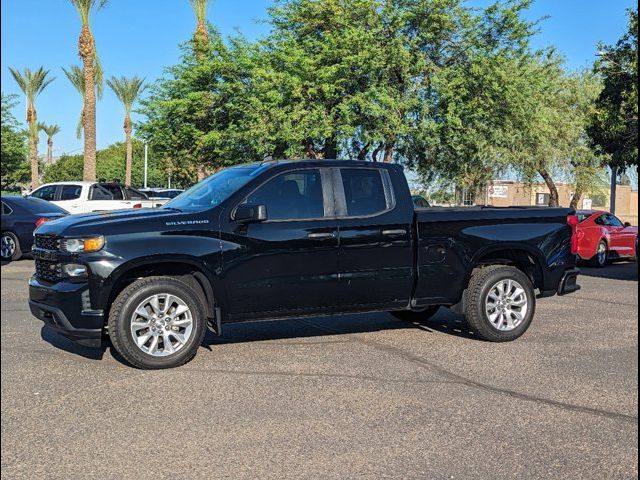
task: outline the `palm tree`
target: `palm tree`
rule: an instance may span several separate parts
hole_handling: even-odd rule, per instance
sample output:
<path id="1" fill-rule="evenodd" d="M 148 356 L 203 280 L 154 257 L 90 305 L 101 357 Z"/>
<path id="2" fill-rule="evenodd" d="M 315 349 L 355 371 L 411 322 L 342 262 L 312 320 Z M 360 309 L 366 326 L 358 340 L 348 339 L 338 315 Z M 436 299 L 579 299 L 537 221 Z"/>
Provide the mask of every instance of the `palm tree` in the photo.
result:
<path id="1" fill-rule="evenodd" d="M 96 94 L 95 90 L 98 59 L 95 46 L 95 41 L 90 28 L 90 14 L 106 5 L 107 0 L 70 0 L 80 16 L 82 27 L 78 42 L 78 52 L 83 62 L 84 90 L 83 124 L 84 132 L 84 166 L 83 177 L 85 181 L 94 181 L 96 177 Z"/>
<path id="2" fill-rule="evenodd" d="M 192 40 L 195 55 L 198 62 L 202 62 L 206 57 L 210 42 L 210 38 L 206 23 L 206 15 L 208 4 L 208 0 L 190 0 L 190 2 L 195 14 L 197 23 L 196 25 L 196 29 L 193 35 Z M 197 167 L 197 180 L 200 181 L 204 179 L 207 175 L 206 165 L 201 161 Z"/>
<path id="3" fill-rule="evenodd" d="M 49 71 L 41 67 L 34 71 L 27 68 L 20 72 L 10 67 L 11 74 L 26 97 L 26 120 L 28 125 L 29 151 L 29 157 L 31 165 L 31 188 L 33 189 L 39 186 L 38 157 L 37 151 L 38 143 L 38 132 L 37 113 L 35 107 L 35 99 L 55 78 L 47 78 Z"/>
<path id="4" fill-rule="evenodd" d="M 53 147 L 53 138 L 56 134 L 60 132 L 60 128 L 57 124 L 48 125 L 43 122 L 38 122 L 38 129 L 44 131 L 47 136 L 47 155 L 46 159 L 49 166 L 53 163 L 53 153 L 52 155 Z"/>
<path id="5" fill-rule="evenodd" d="M 63 67 L 61 68 L 71 83 L 81 96 L 83 100 L 83 105 L 78 123 L 76 127 L 76 135 L 79 140 L 82 136 L 82 133 L 84 125 L 84 106 L 85 84 L 83 69 L 75 65 L 71 65 L 68 70 Z M 102 70 L 100 64 L 96 61 L 95 69 L 96 93 L 97 100 L 102 98 L 104 84 Z"/>
<path id="6" fill-rule="evenodd" d="M 125 184 L 131 186 L 132 170 L 132 143 L 131 139 L 132 125 L 130 116 L 133 104 L 146 87 L 142 85 L 145 80 L 134 76 L 130 78 L 124 77 L 117 78 L 112 76 L 107 82 L 108 85 L 113 91 L 123 105 L 125 110 L 124 128 L 126 140 L 126 159 Z"/>
<path id="7" fill-rule="evenodd" d="M 208 0 L 189 0 L 194 10 L 196 16 L 197 24 L 193 37 L 194 49 L 198 59 L 202 59 L 206 53 L 210 38 L 206 23 L 206 15 L 208 4 Z"/>

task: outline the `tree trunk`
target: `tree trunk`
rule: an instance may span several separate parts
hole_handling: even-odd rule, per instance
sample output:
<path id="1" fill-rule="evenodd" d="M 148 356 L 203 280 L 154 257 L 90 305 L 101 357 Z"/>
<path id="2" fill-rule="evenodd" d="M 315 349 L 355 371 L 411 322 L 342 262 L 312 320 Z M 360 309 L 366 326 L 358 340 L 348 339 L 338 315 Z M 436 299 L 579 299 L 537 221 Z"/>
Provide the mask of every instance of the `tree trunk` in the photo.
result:
<path id="1" fill-rule="evenodd" d="M 83 181 L 96 181 L 96 106 L 95 83 L 95 74 L 94 70 L 95 60 L 95 47 L 93 37 L 88 25 L 83 25 L 80 37 L 78 44 L 79 54 L 83 61 L 83 69 L 85 86 L 84 99 L 84 160 Z"/>
<path id="2" fill-rule="evenodd" d="M 132 131 L 131 120 L 128 113 L 125 118 L 124 128 L 126 140 L 126 156 L 125 179 L 125 186 L 131 186 L 132 178 L 132 144 L 131 135 Z"/>
<path id="3" fill-rule="evenodd" d="M 53 156 L 52 151 L 53 145 L 53 141 L 51 137 L 48 137 L 47 144 L 47 164 L 50 165 L 53 163 Z"/>
<path id="4" fill-rule="evenodd" d="M 393 160 L 393 154 L 394 146 L 393 142 L 386 144 L 385 147 L 383 162 L 387 163 L 391 163 Z"/>
<path id="5" fill-rule="evenodd" d="M 374 162 L 378 162 L 378 157 L 383 148 L 383 144 L 381 142 L 374 150 L 372 154 L 372 161 Z"/>
<path id="6" fill-rule="evenodd" d="M 559 196 L 557 188 L 554 181 L 549 173 L 546 169 L 542 169 L 538 172 L 544 180 L 550 192 L 549 207 L 559 207 Z"/>
<path id="7" fill-rule="evenodd" d="M 309 159 L 317 159 L 317 154 L 314 147 L 313 142 L 312 140 L 307 140 L 305 143 L 305 148 L 306 154 Z"/>
<path id="8" fill-rule="evenodd" d="M 38 147 L 38 133 L 36 112 L 34 108 L 30 106 L 28 113 L 28 118 L 30 122 L 29 129 L 29 156 L 31 167 L 31 189 L 33 190 L 39 186 L 39 171 L 37 147 Z"/>
<path id="9" fill-rule="evenodd" d="M 357 159 L 360 160 L 365 160 L 368 153 L 370 147 L 370 143 L 367 143 L 360 151 L 358 154 Z"/>
<path id="10" fill-rule="evenodd" d="M 323 151 L 323 159 L 337 159 L 338 154 L 337 149 L 337 142 L 335 138 L 329 138 L 325 140 L 325 145 Z"/>
<path id="11" fill-rule="evenodd" d="M 570 203 L 570 208 L 577 209 L 581 199 L 584 191 L 584 187 L 581 182 L 578 181 L 576 184 L 576 191 L 575 189 L 574 195 Z"/>
<path id="12" fill-rule="evenodd" d="M 193 37 L 195 55 L 198 62 L 202 62 L 206 57 L 208 46 L 210 40 L 209 33 L 206 26 L 205 22 L 198 22 L 196 30 Z"/>

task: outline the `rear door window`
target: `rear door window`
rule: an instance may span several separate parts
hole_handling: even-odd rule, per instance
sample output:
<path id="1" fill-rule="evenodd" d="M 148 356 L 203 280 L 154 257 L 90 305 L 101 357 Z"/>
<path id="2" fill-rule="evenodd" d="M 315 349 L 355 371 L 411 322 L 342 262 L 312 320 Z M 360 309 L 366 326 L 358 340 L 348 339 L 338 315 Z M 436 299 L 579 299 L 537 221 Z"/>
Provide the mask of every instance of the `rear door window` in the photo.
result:
<path id="1" fill-rule="evenodd" d="M 385 185 L 383 181 L 382 171 L 377 169 L 349 169 L 345 168 L 340 170 L 341 174 L 347 213 L 347 216 L 366 216 L 378 214 L 392 208 L 392 200 L 385 190 Z"/>
<path id="2" fill-rule="evenodd" d="M 82 190 L 82 186 L 78 185 L 63 185 L 61 191 L 60 200 L 72 200 L 80 198 Z"/>
<path id="3" fill-rule="evenodd" d="M 47 185 L 49 186 L 44 186 L 38 189 L 31 194 L 33 197 L 48 201 L 54 201 L 57 188 L 57 185 Z"/>

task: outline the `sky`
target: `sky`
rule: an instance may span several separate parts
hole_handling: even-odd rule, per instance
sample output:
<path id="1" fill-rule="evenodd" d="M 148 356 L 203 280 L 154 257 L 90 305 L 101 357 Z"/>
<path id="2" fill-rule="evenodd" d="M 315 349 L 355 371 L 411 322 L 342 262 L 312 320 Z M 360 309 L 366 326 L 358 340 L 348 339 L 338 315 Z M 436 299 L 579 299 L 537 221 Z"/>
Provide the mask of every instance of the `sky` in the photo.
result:
<path id="1" fill-rule="evenodd" d="M 24 99 L 9 71 L 8 66 L 19 69 L 45 67 L 57 79 L 35 100 L 39 121 L 59 124 L 62 130 L 54 139 L 54 155 L 82 152 L 82 141 L 76 138 L 75 131 L 81 107 L 81 99 L 60 68 L 80 63 L 77 53 L 77 42 L 80 30 L 80 20 L 69 0 L 1 0 L 1 46 L 0 67 L 1 89 L 4 94 L 19 93 L 20 103 L 14 110 L 15 117 L 23 121 L 25 112 Z M 164 68 L 179 62 L 178 44 L 189 39 L 194 29 L 193 14 L 188 0 L 110 0 L 106 7 L 95 14 L 92 20 L 94 37 L 106 76 L 140 76 L 151 82 L 160 77 Z M 634 4 L 632 0 L 537 0 L 526 16 L 531 20 L 549 16 L 540 26 L 540 32 L 533 42 L 534 47 L 555 46 L 565 57 L 570 69 L 586 68 L 594 61 L 598 42 L 614 43 L 626 30 L 625 10 Z M 267 18 L 267 10 L 273 0 L 212 0 L 207 19 L 225 36 L 240 33 L 252 40 L 267 34 L 270 27 L 262 21 Z M 97 106 L 97 148 L 103 148 L 114 142 L 123 140 L 123 107 L 106 85 L 104 96 Z M 46 139 L 41 135 L 39 151 L 46 151 Z M 488 0 L 470 0 L 471 5 L 487 4 Z"/>

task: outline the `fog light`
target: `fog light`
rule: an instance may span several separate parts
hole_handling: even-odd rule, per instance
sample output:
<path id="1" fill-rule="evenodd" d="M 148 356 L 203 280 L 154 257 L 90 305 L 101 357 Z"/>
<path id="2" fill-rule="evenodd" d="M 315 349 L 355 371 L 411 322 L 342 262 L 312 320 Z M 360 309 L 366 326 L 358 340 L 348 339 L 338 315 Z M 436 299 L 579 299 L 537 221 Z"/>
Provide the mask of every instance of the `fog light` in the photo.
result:
<path id="1" fill-rule="evenodd" d="M 64 273 L 70 277 L 82 277 L 87 275 L 87 271 L 86 266 L 79 264 L 65 264 L 62 268 Z"/>

